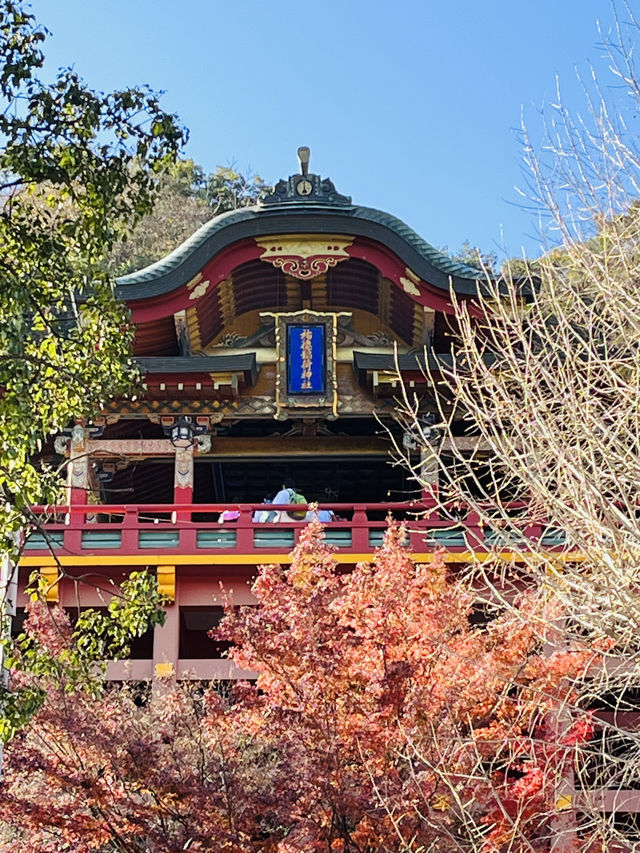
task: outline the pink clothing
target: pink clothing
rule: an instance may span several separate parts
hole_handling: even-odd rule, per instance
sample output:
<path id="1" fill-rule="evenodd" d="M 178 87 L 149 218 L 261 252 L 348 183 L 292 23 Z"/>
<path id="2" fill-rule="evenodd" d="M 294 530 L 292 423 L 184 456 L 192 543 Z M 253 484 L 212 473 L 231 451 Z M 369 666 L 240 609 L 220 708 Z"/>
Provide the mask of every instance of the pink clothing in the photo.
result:
<path id="1" fill-rule="evenodd" d="M 237 521 L 240 515 L 239 511 L 235 510 L 225 510 L 219 515 L 218 519 L 218 523 L 222 523 L 232 521 Z"/>

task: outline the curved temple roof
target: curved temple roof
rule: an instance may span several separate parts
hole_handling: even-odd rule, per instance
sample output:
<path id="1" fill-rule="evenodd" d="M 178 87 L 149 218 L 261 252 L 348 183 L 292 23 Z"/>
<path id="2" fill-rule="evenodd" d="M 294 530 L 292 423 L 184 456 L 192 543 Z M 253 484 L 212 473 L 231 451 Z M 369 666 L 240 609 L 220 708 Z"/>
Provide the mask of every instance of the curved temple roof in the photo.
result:
<path id="1" fill-rule="evenodd" d="M 452 286 L 457 294 L 475 295 L 484 275 L 477 269 L 455 261 L 428 243 L 401 220 L 380 210 L 353 205 L 350 199 L 337 193 L 330 180 L 304 172 L 278 183 L 273 194 L 257 205 L 221 214 L 208 222 L 165 258 L 141 270 L 119 278 L 116 284 L 117 297 L 127 300 L 145 299 L 166 294 L 189 282 L 215 254 L 238 241 L 286 233 L 295 234 L 341 234 L 369 239 L 386 246 L 422 280 L 447 293 Z M 304 197 L 299 196 L 301 183 L 308 188 Z"/>

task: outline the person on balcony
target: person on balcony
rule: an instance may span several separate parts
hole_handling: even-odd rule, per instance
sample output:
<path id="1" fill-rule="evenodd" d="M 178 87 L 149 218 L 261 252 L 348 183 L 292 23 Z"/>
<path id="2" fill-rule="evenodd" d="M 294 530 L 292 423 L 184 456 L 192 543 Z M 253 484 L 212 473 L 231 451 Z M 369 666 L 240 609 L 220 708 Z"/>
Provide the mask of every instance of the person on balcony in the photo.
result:
<path id="1" fill-rule="evenodd" d="M 317 509 L 315 510 L 309 510 L 306 514 L 305 520 L 308 522 L 317 521 L 324 524 L 336 520 L 335 514 L 332 510 L 324 509 Z"/>
<path id="2" fill-rule="evenodd" d="M 266 523 L 274 520 L 276 513 L 270 509 L 259 509 L 254 511 L 252 518 L 253 523 Z M 263 505 L 272 505 L 272 500 L 268 497 L 263 498 Z"/>
<path id="3" fill-rule="evenodd" d="M 237 522 L 240 516 L 239 510 L 236 508 L 224 510 L 218 517 L 218 523 L 221 524 L 231 522 Z M 232 501 L 232 504 L 238 504 L 241 500 L 240 496 L 235 496 Z"/>
<path id="4" fill-rule="evenodd" d="M 284 483 L 281 489 L 277 492 L 272 501 L 273 507 L 296 503 L 297 492 L 295 488 L 291 485 Z M 276 522 L 287 521 L 294 521 L 299 520 L 289 513 L 283 510 L 277 510 L 274 514 L 272 521 Z"/>

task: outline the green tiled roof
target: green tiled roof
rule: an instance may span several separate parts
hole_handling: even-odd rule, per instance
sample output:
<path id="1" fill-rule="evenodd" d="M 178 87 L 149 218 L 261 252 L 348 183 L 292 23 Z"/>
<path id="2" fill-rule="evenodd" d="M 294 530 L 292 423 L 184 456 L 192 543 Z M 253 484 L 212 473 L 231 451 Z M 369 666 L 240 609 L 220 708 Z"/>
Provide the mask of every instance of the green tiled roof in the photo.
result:
<path id="1" fill-rule="evenodd" d="M 255 352 L 251 353 L 228 354 L 217 356 L 173 356 L 139 357 L 135 359 L 136 364 L 144 374 L 179 374 L 183 377 L 187 374 L 242 373 L 247 384 L 251 385 L 255 383 L 259 372 Z"/>
<path id="2" fill-rule="evenodd" d="M 117 279 L 116 294 L 123 299 L 139 299 L 164 294 L 185 284 L 220 250 L 242 239 L 286 233 L 328 233 L 371 238 L 390 248 L 422 279 L 447 292 L 452 284 L 455 292 L 475 294 L 483 274 L 477 269 L 454 260 L 425 241 L 412 229 L 396 217 L 376 209 L 351 205 L 336 205 L 310 201 L 291 204 L 258 205 L 221 214 L 206 223 L 181 245 L 163 259 L 141 270 Z"/>
<path id="3" fill-rule="evenodd" d="M 365 351 L 353 351 L 353 363 L 356 373 L 370 370 L 387 371 L 421 371 L 425 370 L 425 351 L 421 350 L 407 353 L 394 354 L 376 353 Z M 452 367 L 454 360 L 451 353 L 428 353 L 428 371 L 436 371 Z M 495 362 L 495 355 L 488 354 L 482 357 L 485 364 L 490 365 Z"/>

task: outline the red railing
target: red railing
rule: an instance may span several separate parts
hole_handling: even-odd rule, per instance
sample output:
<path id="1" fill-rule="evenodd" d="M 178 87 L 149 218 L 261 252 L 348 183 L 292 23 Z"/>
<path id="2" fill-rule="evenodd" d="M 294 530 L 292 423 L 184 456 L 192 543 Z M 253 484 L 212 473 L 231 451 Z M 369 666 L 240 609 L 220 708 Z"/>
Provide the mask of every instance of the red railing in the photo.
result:
<path id="1" fill-rule="evenodd" d="M 148 553 L 152 551 L 186 554 L 207 552 L 253 554 L 290 550 L 308 521 L 253 522 L 254 513 L 274 508 L 264 504 L 210 504 L 96 505 L 79 505 L 32 508 L 40 526 L 25 543 L 25 551 L 35 555 L 54 550 L 60 554 L 120 553 L 130 555 Z M 406 522 L 409 544 L 415 552 L 423 552 L 441 546 L 452 552 L 470 551 L 483 552 L 511 547 L 524 540 L 543 543 L 550 548 L 560 548 L 563 543 L 554 538 L 550 528 L 540 523 L 528 524 L 525 520 L 508 532 L 502 534 L 483 524 L 477 514 L 458 510 L 455 514 L 435 507 L 434 503 L 412 502 L 318 504 L 319 509 L 330 509 L 338 517 L 325 525 L 327 540 L 341 551 L 365 554 L 381 543 L 388 516 Z M 237 510 L 237 520 L 220 523 L 217 518 L 224 510 Z M 278 511 L 299 512 L 306 509 L 306 505 L 277 506 Z"/>

